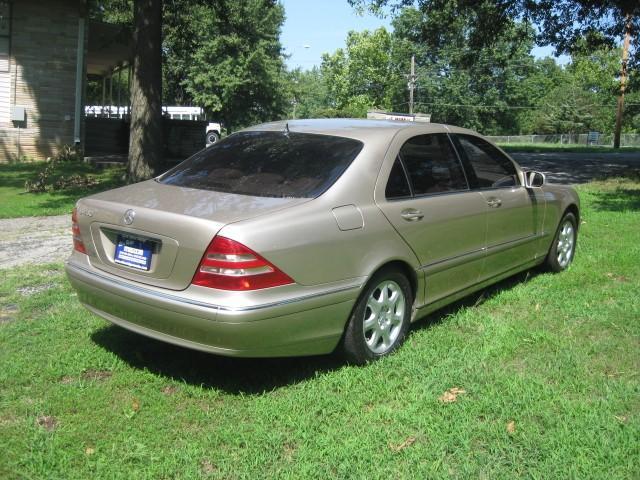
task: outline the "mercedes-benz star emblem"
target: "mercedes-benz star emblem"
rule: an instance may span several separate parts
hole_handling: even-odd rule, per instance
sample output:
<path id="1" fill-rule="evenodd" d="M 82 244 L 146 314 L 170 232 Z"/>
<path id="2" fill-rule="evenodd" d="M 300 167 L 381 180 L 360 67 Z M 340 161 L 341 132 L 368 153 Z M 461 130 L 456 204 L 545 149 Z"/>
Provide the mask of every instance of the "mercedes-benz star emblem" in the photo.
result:
<path id="1" fill-rule="evenodd" d="M 136 212 L 132 209 L 128 209 L 125 213 L 123 217 L 123 220 L 125 224 L 129 225 L 133 223 L 135 216 Z"/>

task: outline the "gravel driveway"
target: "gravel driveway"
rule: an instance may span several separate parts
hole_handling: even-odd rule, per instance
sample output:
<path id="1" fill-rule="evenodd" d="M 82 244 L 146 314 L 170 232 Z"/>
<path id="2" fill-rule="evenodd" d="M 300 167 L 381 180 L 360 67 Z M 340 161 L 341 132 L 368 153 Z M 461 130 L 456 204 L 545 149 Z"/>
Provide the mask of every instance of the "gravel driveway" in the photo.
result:
<path id="1" fill-rule="evenodd" d="M 40 264 L 64 260 L 70 253 L 72 244 L 70 214 L 46 217 L 30 217 L 11 219 L 0 219 L 0 270 L 28 263 Z M 592 154 L 576 153 L 513 153 L 512 157 L 524 167 L 544 172 L 549 182 L 570 184 L 577 183 L 584 183 L 596 178 L 634 173 L 640 176 L 640 152 L 623 152 L 619 153 L 596 153 Z"/>
<path id="2" fill-rule="evenodd" d="M 55 262 L 64 260 L 71 252 L 72 247 L 71 230 L 71 216 L 67 214 L 58 216 L 40 217 L 28 217 L 9 219 L 0 219 L 0 270 L 28 263 L 38 264 Z"/>
<path id="3" fill-rule="evenodd" d="M 640 152 L 590 153 L 535 153 L 523 152 L 521 153 L 512 153 L 511 156 L 522 166 L 528 169 L 540 171 L 545 174 L 548 182 L 567 184 L 585 183 L 597 178 L 610 177 L 633 174 L 640 175 Z"/>

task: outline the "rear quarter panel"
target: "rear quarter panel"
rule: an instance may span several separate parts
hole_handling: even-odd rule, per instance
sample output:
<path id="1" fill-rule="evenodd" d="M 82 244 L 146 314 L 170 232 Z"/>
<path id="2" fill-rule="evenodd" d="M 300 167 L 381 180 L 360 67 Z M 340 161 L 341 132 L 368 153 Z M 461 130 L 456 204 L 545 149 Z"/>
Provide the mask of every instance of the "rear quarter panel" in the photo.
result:
<path id="1" fill-rule="evenodd" d="M 368 277 L 383 264 L 395 260 L 403 261 L 415 269 L 418 265 L 415 255 L 399 237 L 375 205 L 357 205 L 364 219 L 362 228 L 341 231 L 332 213 L 332 208 L 339 205 L 319 205 L 315 208 L 299 209 L 295 208 L 263 218 L 225 226 L 219 234 L 237 240 L 259 253 L 288 274 L 299 284 L 307 286 L 333 282 L 358 277 Z"/>
<path id="2" fill-rule="evenodd" d="M 348 279 L 361 278 L 365 281 L 380 267 L 389 261 L 402 261 L 414 271 L 420 266 L 414 253 L 394 230 L 374 202 L 373 195 L 374 186 L 391 137 L 379 137 L 366 142 L 363 150 L 348 169 L 328 191 L 310 202 L 267 215 L 227 225 L 218 233 L 239 241 L 263 256 L 294 279 L 299 284 L 305 286 L 328 284 Z M 340 230 L 332 209 L 346 205 L 353 205 L 362 214 L 362 227 L 345 230 Z M 421 287 L 417 287 L 417 300 L 421 301 Z"/>

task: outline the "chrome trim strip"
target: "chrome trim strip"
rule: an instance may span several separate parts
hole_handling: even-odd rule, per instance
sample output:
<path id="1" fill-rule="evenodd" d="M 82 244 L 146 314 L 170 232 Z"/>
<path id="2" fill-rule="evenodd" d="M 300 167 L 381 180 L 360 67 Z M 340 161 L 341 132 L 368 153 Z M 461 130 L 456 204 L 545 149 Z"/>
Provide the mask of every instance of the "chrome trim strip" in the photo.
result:
<path id="1" fill-rule="evenodd" d="M 486 251 L 486 247 L 484 247 L 479 249 L 467 252 L 450 257 L 432 262 L 421 266 L 419 269 L 425 269 L 447 262 L 471 255 Z"/>
<path id="2" fill-rule="evenodd" d="M 111 278 L 78 265 L 66 262 L 66 267 L 77 270 L 96 277 L 119 286 L 151 296 L 186 304 L 222 311 L 237 312 L 253 311 L 261 309 L 275 307 L 285 305 L 315 298 L 336 293 L 344 292 L 361 288 L 362 284 L 337 288 L 319 293 L 304 295 L 280 301 L 243 307 L 232 307 L 207 303 L 196 300 L 188 299 L 174 295 L 159 292 L 125 282 L 118 279 Z"/>
<path id="3" fill-rule="evenodd" d="M 520 264 L 519 265 L 501 273 L 489 277 L 439 299 L 429 302 L 417 307 L 417 310 L 428 309 L 429 311 L 433 311 L 443 307 L 458 299 L 470 294 L 475 291 L 485 288 L 495 283 L 525 270 L 531 268 L 540 263 L 540 260 L 534 259 Z"/>
<path id="4" fill-rule="evenodd" d="M 523 237 L 517 239 L 504 242 L 468 252 L 467 252 L 443 259 L 432 262 L 421 266 L 419 269 L 423 270 L 447 262 L 459 259 L 463 257 L 468 256 L 482 252 L 488 252 L 496 248 L 502 247 L 514 243 L 525 243 L 549 236 L 548 232 L 544 232 L 539 234 L 534 234 Z"/>
<path id="5" fill-rule="evenodd" d="M 526 236 L 504 242 L 499 243 L 486 247 L 486 250 L 489 251 L 496 248 L 504 247 L 508 245 L 516 243 L 520 244 L 521 243 L 523 244 L 536 239 L 540 238 L 540 235 L 536 234 L 532 234 Z"/>

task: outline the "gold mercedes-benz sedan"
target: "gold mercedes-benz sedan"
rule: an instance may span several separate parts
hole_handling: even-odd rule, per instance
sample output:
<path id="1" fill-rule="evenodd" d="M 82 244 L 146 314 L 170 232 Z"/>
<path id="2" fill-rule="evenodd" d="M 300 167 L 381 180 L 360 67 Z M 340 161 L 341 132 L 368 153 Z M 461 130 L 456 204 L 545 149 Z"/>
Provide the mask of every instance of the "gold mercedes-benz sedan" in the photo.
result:
<path id="1" fill-rule="evenodd" d="M 403 342 L 411 322 L 478 289 L 541 263 L 555 272 L 568 268 L 574 256 L 579 222 L 579 198 L 572 187 L 546 184 L 542 173 L 523 171 L 507 154 L 472 131 L 447 125 L 406 123 L 394 121 L 330 119 L 267 123 L 240 131 L 198 153 L 157 178 L 80 199 L 73 213 L 73 252 L 65 268 L 81 302 L 93 313 L 134 332 L 178 345 L 224 355 L 255 357 L 325 354 L 338 349 L 353 363 L 364 363 L 392 352 Z"/>

